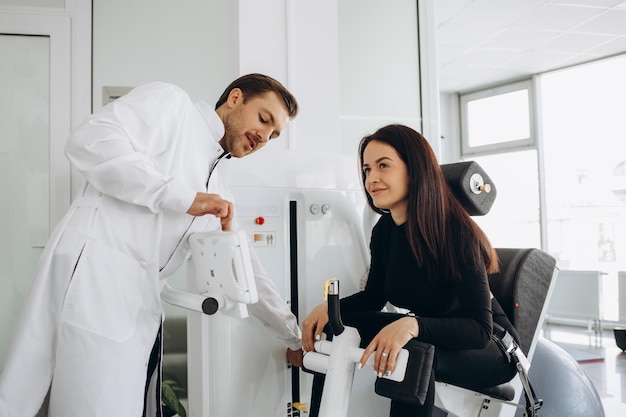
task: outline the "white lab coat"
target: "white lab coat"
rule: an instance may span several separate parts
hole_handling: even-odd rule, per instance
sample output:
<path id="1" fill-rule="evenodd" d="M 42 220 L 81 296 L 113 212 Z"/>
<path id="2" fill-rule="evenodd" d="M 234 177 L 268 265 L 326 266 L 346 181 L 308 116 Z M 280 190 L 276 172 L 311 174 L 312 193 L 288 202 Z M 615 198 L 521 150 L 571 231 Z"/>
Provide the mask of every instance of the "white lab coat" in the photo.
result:
<path id="1" fill-rule="evenodd" d="M 189 254 L 185 236 L 197 231 L 220 229 L 220 221 L 210 215 L 194 218 L 186 213 L 198 191 L 205 191 L 210 167 L 223 150 L 217 141 L 224 135 L 224 126 L 212 107 L 203 102 L 194 104 L 180 88 L 165 83 L 152 83 L 135 89 L 90 117 L 75 130 L 67 144 L 66 155 L 87 180 L 84 188 L 53 232 L 43 253 L 0 379 L 0 417 L 33 417 L 50 388 L 49 417 L 141 417 L 143 408 L 148 359 L 162 320 L 160 293 L 164 278 L 176 270 Z M 268 326 L 291 349 L 300 348 L 300 332 L 295 318 L 254 255 L 253 263 L 260 301 L 248 309 Z M 208 191 L 233 200 L 217 169 L 212 174 Z M 156 415 L 153 409 L 147 415 Z"/>

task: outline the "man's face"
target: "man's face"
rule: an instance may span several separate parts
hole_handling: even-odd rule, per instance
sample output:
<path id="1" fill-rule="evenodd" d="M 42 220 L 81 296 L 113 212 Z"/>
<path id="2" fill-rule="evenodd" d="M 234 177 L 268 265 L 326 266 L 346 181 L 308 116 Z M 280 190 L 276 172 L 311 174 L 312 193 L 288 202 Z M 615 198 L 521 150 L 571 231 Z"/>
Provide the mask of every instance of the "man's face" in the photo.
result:
<path id="1" fill-rule="evenodd" d="M 239 89 L 233 89 L 226 104 L 228 110 L 224 113 L 223 120 L 225 128 L 225 135 L 219 142 L 225 150 L 230 152 L 232 156 L 239 158 L 255 152 L 266 144 L 270 140 L 278 137 L 289 121 L 288 110 L 280 98 L 275 92 L 269 92 L 244 101 L 243 95 Z"/>

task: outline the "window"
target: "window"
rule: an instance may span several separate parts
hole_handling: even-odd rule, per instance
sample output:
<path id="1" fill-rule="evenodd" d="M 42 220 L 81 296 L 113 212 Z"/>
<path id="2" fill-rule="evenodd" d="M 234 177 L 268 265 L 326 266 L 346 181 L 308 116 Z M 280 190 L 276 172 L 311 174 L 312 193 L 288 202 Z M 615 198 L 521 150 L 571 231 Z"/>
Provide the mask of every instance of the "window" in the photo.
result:
<path id="1" fill-rule="evenodd" d="M 555 257 L 560 270 L 601 271 L 602 285 L 600 304 L 602 319 L 610 321 L 626 316 L 626 300 L 618 300 L 618 273 L 626 270 L 626 117 L 626 77 L 626 56 L 620 56 L 583 65 L 539 75 L 531 82 L 519 83 L 460 96 L 462 159 L 478 161 L 493 181 L 499 194 L 490 213 L 475 219 L 496 247 L 540 247 Z M 539 111 L 535 110 L 534 97 L 540 97 Z M 540 114 L 541 124 L 534 126 L 535 114 Z"/>
<path id="2" fill-rule="evenodd" d="M 626 300 L 621 300 L 622 305 L 618 307 L 618 271 L 626 271 L 626 178 L 625 174 L 626 158 L 626 103 L 624 99 L 626 95 L 626 55 L 546 74 L 540 77 L 542 104 L 542 145 L 544 156 L 547 235 L 547 251 L 557 258 L 557 265 L 562 269 L 599 271 L 603 272 L 601 302 L 604 320 L 617 320 L 619 310 L 626 308 Z"/>
<path id="3" fill-rule="evenodd" d="M 483 167 L 493 181 L 498 195 L 490 212 L 485 216 L 475 217 L 475 221 L 484 229 L 494 246 L 499 247 L 541 247 L 540 203 L 538 154 L 536 148 L 534 120 L 533 84 L 530 80 L 480 91 L 460 96 L 460 101 L 462 140 L 462 159 L 475 161 Z"/>
<path id="4" fill-rule="evenodd" d="M 535 145 L 534 134 L 534 124 L 531 110 L 532 106 L 532 84 L 530 80 L 522 82 L 468 94 L 461 96 L 462 138 L 462 151 L 463 155 L 476 154 L 483 154 L 489 152 L 500 152 L 504 149 L 531 147 Z"/>
<path id="5" fill-rule="evenodd" d="M 489 213 L 484 216 L 478 216 L 473 218 L 487 234 L 492 244 L 497 247 L 541 247 L 539 191 L 537 156 L 536 150 L 524 150 L 499 154 L 494 154 L 471 158 L 481 166 L 493 181 L 498 195 Z"/>

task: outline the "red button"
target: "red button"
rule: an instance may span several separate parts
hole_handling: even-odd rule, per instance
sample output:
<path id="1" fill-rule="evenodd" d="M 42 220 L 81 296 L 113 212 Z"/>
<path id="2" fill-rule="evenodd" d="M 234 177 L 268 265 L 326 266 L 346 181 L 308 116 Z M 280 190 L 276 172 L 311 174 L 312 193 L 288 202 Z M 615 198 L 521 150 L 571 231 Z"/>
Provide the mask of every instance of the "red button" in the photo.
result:
<path id="1" fill-rule="evenodd" d="M 262 217 L 258 217 L 255 219 L 255 223 L 259 225 L 263 225 L 265 221 L 266 220 Z"/>

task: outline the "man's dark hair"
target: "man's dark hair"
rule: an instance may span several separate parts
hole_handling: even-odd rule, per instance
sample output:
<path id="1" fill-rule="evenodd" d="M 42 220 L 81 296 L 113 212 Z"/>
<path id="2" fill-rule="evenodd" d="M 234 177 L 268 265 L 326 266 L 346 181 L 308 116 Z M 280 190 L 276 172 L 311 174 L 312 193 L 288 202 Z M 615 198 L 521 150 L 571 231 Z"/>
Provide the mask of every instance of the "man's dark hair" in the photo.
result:
<path id="1" fill-rule="evenodd" d="M 242 76 L 231 83 L 225 90 L 215 105 L 215 110 L 226 102 L 231 91 L 235 88 L 241 89 L 243 93 L 244 102 L 249 99 L 262 95 L 268 92 L 275 92 L 283 101 L 288 112 L 289 118 L 294 118 L 298 112 L 298 105 L 294 96 L 278 81 L 268 76 L 262 74 L 254 73 Z"/>

